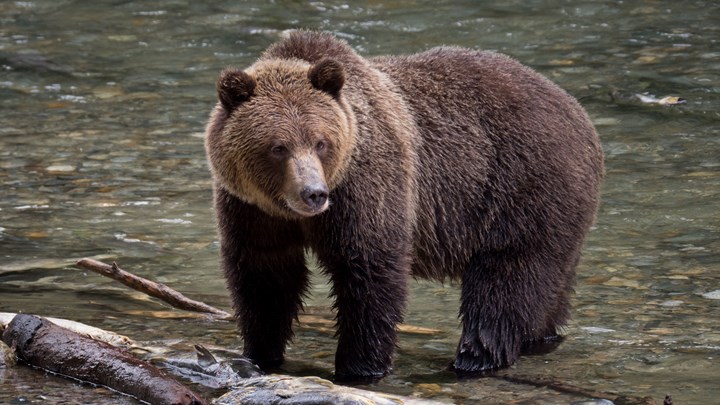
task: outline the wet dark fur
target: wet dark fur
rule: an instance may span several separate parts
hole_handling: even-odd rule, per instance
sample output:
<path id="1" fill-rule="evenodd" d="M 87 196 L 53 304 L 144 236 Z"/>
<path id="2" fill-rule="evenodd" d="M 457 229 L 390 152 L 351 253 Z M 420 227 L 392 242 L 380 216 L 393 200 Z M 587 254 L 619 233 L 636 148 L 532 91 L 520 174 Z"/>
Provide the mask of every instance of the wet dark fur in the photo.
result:
<path id="1" fill-rule="evenodd" d="M 245 343 L 245 354 L 265 365 L 279 364 L 309 282 L 303 249 L 312 248 L 331 279 L 337 312 L 336 374 L 341 377 L 382 376 L 389 370 L 397 340 L 395 326 L 404 317 L 409 275 L 439 280 L 458 279 L 463 287 L 460 311 L 463 329 L 453 367 L 470 372 L 509 366 L 517 360 L 522 346 L 555 335 L 568 319 L 575 272 L 583 242 L 596 213 L 603 166 L 599 140 L 584 110 L 571 96 L 532 70 L 503 55 L 450 47 L 436 48 L 420 54 L 362 59 L 343 42 L 325 33 L 297 32 L 268 49 L 260 60 L 299 59 L 314 64 L 329 59 L 342 65 L 344 85 L 310 75 L 307 93 L 299 92 L 310 104 L 317 98 L 319 111 L 327 100 L 315 90 L 324 90 L 353 120 L 355 142 L 348 163 L 322 161 L 327 173 L 342 173 L 341 180 L 330 189 L 331 208 L 319 215 L 297 220 L 269 214 L 228 192 L 222 164 L 212 164 L 223 151 L 218 145 L 222 137 L 232 136 L 228 123 L 241 127 L 243 122 L 234 122 L 234 108 L 254 96 L 219 85 L 221 101 L 208 124 L 207 146 L 214 177 L 223 267 Z M 247 172 L 246 177 L 269 178 L 261 184 L 289 181 L 264 172 Z M 263 110 L 252 112 L 262 118 Z"/>

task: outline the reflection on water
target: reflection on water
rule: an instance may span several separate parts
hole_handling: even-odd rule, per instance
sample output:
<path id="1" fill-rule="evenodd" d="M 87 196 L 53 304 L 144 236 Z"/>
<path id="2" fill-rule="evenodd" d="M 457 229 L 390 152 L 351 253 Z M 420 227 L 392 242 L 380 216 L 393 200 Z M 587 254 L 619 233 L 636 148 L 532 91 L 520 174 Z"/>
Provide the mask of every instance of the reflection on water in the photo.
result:
<path id="1" fill-rule="evenodd" d="M 240 344 L 233 326 L 192 318 L 163 320 L 154 312 L 168 309 L 99 277 L 71 268 L 74 258 L 98 255 L 215 305 L 229 307 L 219 272 L 209 177 L 202 146 L 203 125 L 214 101 L 214 80 L 221 67 L 247 65 L 286 29 L 301 27 L 332 30 L 365 55 L 418 51 L 434 45 L 451 44 L 503 51 L 541 71 L 580 99 L 597 125 L 605 148 L 607 172 L 601 211 L 580 266 L 574 320 L 567 329 L 568 340 L 553 354 L 522 358 L 517 372 L 553 377 L 585 388 L 660 399 L 671 392 L 677 403 L 709 403 L 720 394 L 715 378 L 720 372 L 719 264 L 720 119 L 720 28 L 711 22 L 720 12 L 715 2 L 630 1 L 615 3 L 544 1 L 477 2 L 467 1 L 327 2 L 261 1 L 204 3 L 177 1 L 133 2 L 11 1 L 0 3 L 0 293 L 0 311 L 33 313 L 69 318 L 123 333 L 149 345 L 188 348 L 194 342 L 232 347 Z M 407 323 L 442 330 L 431 336 L 403 334 L 394 374 L 372 389 L 465 403 L 471 401 L 542 403 L 572 402 L 571 396 L 491 379 L 460 382 L 443 369 L 453 356 L 458 333 L 456 286 L 414 282 Z M 0 368 L 0 401 L 42 402 L 69 396 L 76 402 L 119 403 L 115 395 L 21 368 Z M 329 376 L 335 347 L 329 328 L 300 326 L 286 366 L 289 372 Z M 689 100 L 683 106 L 667 107 L 638 103 L 633 94 L 676 95 Z M 309 306 L 330 320 L 325 280 L 319 276 Z M 168 343 L 167 335 L 185 339 Z"/>

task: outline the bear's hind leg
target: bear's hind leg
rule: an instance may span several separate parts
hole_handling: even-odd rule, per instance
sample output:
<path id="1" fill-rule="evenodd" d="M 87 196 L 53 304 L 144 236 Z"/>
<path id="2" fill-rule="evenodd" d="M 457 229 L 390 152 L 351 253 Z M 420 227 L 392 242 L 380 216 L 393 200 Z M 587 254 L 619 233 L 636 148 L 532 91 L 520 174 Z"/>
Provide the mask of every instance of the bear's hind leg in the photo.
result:
<path id="1" fill-rule="evenodd" d="M 541 341 L 557 335 L 557 329 L 566 321 L 565 317 L 555 318 L 560 313 L 568 313 L 566 270 L 562 266 L 554 265 L 547 255 L 521 253 L 514 250 L 477 252 L 471 260 L 462 277 L 461 315 L 463 328 L 453 367 L 459 373 L 475 373 L 508 367 L 518 359 L 523 349 L 529 348 L 529 343 Z"/>

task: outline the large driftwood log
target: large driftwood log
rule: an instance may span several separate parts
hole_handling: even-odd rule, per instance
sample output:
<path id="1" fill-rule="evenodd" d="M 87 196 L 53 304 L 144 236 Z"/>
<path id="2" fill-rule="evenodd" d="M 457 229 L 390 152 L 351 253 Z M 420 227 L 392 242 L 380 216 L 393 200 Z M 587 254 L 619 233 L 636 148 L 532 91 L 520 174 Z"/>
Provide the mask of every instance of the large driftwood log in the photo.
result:
<path id="1" fill-rule="evenodd" d="M 66 319 L 47 317 L 43 318 L 61 327 L 69 330 L 83 336 L 108 343 L 114 346 L 118 346 L 130 348 L 136 345 L 134 341 L 126 336 L 121 335 L 82 323 Z M 0 312 L 0 336 L 2 336 L 2 332 L 7 325 L 19 314 L 13 313 Z"/>
<path id="2" fill-rule="evenodd" d="M 105 386 L 153 404 L 164 405 L 202 405 L 206 403 L 202 398 L 149 363 L 139 360 L 123 349 L 75 333 L 36 316 L 19 314 L 7 325 L 1 339 L 9 346 L 14 348 L 19 359 L 33 366 L 55 373 L 82 381 Z"/>

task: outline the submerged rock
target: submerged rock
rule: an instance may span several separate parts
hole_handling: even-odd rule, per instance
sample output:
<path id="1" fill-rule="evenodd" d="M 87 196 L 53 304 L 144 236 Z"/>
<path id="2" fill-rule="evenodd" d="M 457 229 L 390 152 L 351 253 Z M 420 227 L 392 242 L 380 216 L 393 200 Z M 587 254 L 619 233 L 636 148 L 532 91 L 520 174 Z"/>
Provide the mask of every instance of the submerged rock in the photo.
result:
<path id="1" fill-rule="evenodd" d="M 46 72 L 52 72 L 66 74 L 71 74 L 75 71 L 71 66 L 56 63 L 38 51 L 30 49 L 26 49 L 19 51 L 0 51 L 0 65 L 4 65 L 13 70 L 32 71 L 41 73 Z"/>
<path id="2" fill-rule="evenodd" d="M 217 405 L 308 405 L 312 404 L 325 405 L 398 405 L 405 404 L 410 405 L 439 404 L 439 402 L 385 394 L 349 387 L 336 385 L 329 381 L 318 377 L 295 377 L 283 375 L 270 375 L 245 379 L 231 391 L 212 402 Z"/>

